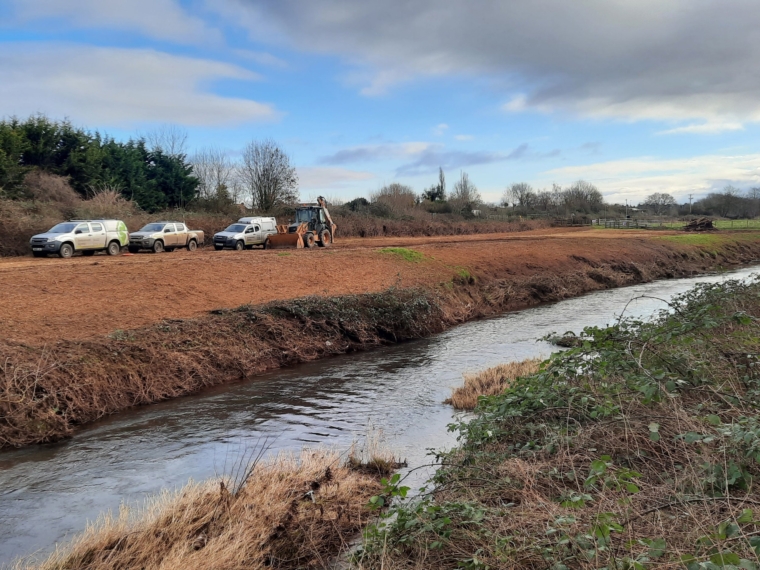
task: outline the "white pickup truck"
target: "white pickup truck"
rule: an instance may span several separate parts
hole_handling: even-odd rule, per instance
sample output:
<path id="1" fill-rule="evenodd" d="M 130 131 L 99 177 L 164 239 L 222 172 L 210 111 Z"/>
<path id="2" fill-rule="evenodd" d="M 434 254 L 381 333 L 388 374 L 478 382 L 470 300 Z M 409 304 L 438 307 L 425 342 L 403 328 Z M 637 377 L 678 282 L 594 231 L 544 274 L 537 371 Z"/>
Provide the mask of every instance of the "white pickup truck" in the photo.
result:
<path id="1" fill-rule="evenodd" d="M 245 217 L 239 219 L 238 222 L 230 225 L 224 231 L 216 233 L 213 238 L 214 248 L 219 251 L 226 248 L 238 250 L 250 249 L 256 246 L 264 246 L 269 235 L 277 234 L 276 221 L 275 217 Z"/>
<path id="2" fill-rule="evenodd" d="M 204 244 L 204 232 L 199 230 L 189 230 L 183 222 L 169 221 L 161 221 L 148 224 L 138 231 L 129 234 L 129 243 L 128 248 L 130 253 L 136 253 L 142 250 L 149 250 L 155 253 L 166 251 L 171 251 L 178 248 L 186 248 L 190 251 L 196 250 L 198 246 Z"/>
<path id="3" fill-rule="evenodd" d="M 29 241 L 34 257 L 43 257 L 49 254 L 57 254 L 63 258 L 71 258 L 75 252 L 80 252 L 84 255 L 92 255 L 98 251 L 105 251 L 110 255 L 116 255 L 120 253 L 122 247 L 127 245 L 128 233 L 126 224 L 120 220 L 73 220 L 57 224 L 47 232 L 33 236 Z"/>

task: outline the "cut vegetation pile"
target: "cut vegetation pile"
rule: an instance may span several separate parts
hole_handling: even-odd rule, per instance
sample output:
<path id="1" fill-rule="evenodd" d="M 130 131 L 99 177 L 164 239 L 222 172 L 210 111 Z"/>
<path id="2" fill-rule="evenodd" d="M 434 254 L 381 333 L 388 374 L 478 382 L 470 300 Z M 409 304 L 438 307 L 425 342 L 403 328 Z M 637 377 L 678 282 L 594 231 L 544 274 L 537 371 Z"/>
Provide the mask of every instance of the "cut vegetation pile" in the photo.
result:
<path id="1" fill-rule="evenodd" d="M 364 568 L 448 568 L 637 569 L 652 568 L 724 569 L 760 568 L 760 496 L 758 490 L 760 463 L 760 279 L 748 283 L 734 282 L 700 286 L 674 300 L 668 309 L 651 322 L 625 321 L 609 328 L 586 328 L 579 346 L 553 356 L 538 372 L 511 381 L 503 393 L 481 398 L 473 419 L 458 423 L 460 447 L 439 456 L 443 465 L 432 482 L 433 490 L 392 508 L 370 527 L 356 563 Z M 395 481 L 382 491 L 386 498 L 406 493 Z"/>
<path id="2" fill-rule="evenodd" d="M 282 455 L 271 461 L 242 467 L 236 479 L 226 479 L 189 485 L 175 493 L 166 493 L 150 501 L 144 509 L 133 512 L 124 506 L 117 517 L 105 516 L 71 544 L 57 551 L 46 561 L 38 565 L 24 567 L 42 570 L 110 570 L 139 568 L 145 570 L 260 569 L 264 568 L 285 569 L 325 568 L 331 559 L 346 548 L 357 532 L 368 520 L 370 512 L 367 507 L 370 497 L 380 489 L 380 479 L 389 471 L 378 470 L 356 461 L 345 462 L 336 454 L 306 451 L 299 456 Z M 392 462 L 374 460 L 373 465 L 382 464 L 392 467 Z"/>

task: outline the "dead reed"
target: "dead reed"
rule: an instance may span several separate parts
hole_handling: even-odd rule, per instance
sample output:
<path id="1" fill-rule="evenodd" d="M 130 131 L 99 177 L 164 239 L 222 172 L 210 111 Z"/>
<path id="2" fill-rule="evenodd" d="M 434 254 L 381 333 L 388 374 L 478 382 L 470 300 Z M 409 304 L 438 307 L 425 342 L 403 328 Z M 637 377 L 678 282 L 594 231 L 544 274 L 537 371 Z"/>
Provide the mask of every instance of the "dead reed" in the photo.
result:
<path id="1" fill-rule="evenodd" d="M 498 365 L 473 374 L 464 374 L 464 385 L 453 390 L 452 396 L 443 402 L 450 405 L 459 410 L 472 410 L 476 407 L 478 400 L 481 396 L 490 396 L 502 393 L 516 378 L 530 375 L 537 372 L 542 359 L 535 358 L 521 361 Z"/>
<path id="2" fill-rule="evenodd" d="M 38 564 L 18 563 L 17 568 L 44 570 L 115 570 L 138 568 L 145 570 L 258 569 L 327 568 L 333 558 L 343 551 L 369 518 L 368 499 L 380 489 L 379 479 L 389 473 L 351 467 L 357 462 L 346 461 L 337 454 L 323 451 L 304 451 L 299 455 L 283 454 L 254 466 L 241 484 L 223 479 L 188 485 L 174 493 L 166 492 L 149 500 L 142 509 L 121 508 L 118 516 L 104 515 L 73 542 L 57 550 L 46 560 Z"/>

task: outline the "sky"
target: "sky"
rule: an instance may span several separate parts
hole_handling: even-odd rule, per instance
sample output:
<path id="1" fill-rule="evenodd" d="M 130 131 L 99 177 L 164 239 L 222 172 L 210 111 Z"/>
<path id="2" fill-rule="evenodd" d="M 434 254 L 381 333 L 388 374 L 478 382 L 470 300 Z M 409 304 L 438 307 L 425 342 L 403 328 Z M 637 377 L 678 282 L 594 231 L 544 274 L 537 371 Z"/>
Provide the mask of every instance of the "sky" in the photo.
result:
<path id="1" fill-rule="evenodd" d="M 584 179 L 596 185 L 610 202 L 637 203 L 653 192 L 669 192 L 681 203 L 732 184 L 743 190 L 760 185 L 760 72 L 760 12 L 756 0 L 267 0 L 0 0 L 0 118 L 40 113 L 125 140 L 169 124 L 187 130 L 189 152 L 213 146 L 237 158 L 250 140 L 276 139 L 297 166 L 303 200 L 320 195 L 348 200 L 395 181 L 410 185 L 418 192 L 434 184 L 441 166 L 450 185 L 465 171 L 487 201 L 498 202 L 508 184 L 525 181 L 540 189 Z"/>

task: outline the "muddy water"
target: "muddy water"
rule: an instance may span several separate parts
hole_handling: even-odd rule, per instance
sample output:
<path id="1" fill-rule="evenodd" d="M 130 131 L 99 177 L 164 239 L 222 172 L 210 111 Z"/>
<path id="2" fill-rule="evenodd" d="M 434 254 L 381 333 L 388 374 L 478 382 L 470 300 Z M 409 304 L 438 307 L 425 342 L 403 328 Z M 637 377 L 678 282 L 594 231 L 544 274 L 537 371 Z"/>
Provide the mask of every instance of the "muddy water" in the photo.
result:
<path id="1" fill-rule="evenodd" d="M 67 442 L 0 454 L 0 564 L 35 551 L 48 552 L 57 543 L 78 532 L 105 510 L 118 508 L 121 502 L 135 502 L 156 491 L 227 472 L 246 451 L 266 443 L 270 453 L 322 445 L 344 448 L 365 436 L 368 425 L 383 432 L 386 442 L 414 467 L 428 463 L 427 449 L 450 447 L 454 442 L 446 427 L 453 417 L 452 410 L 441 403 L 462 380 L 462 374 L 507 361 L 549 354 L 554 347 L 538 339 L 551 332 L 579 331 L 586 325 L 604 325 L 616 318 L 631 299 L 643 295 L 667 298 L 698 283 L 749 276 L 753 267 L 728 274 L 659 282 L 597 293 L 488 320 L 469 323 L 435 337 L 360 354 L 348 355 L 270 373 L 248 382 L 120 414 L 92 426 Z M 643 317 L 664 306 L 654 299 L 641 299 L 628 304 L 627 314 Z M 415 472 L 415 483 L 424 478 L 425 469 Z"/>

